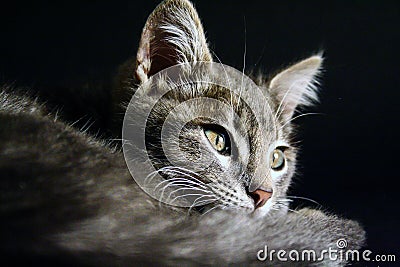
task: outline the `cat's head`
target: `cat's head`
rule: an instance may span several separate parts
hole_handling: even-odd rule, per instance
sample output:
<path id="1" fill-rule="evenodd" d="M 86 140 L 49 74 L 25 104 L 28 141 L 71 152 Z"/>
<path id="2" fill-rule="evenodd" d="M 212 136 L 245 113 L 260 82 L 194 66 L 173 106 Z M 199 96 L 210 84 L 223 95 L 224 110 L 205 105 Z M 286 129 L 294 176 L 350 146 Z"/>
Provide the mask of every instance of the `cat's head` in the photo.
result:
<path id="1" fill-rule="evenodd" d="M 158 198 L 165 201 L 165 190 L 172 187 L 167 198 L 178 199 L 180 194 L 191 197 L 193 206 L 200 206 L 208 209 L 216 207 L 231 209 L 240 209 L 265 214 L 272 210 L 286 210 L 286 193 L 295 172 L 296 150 L 292 143 L 292 130 L 291 121 L 296 108 L 308 105 L 317 100 L 315 84 L 323 58 L 318 54 L 287 68 L 269 80 L 257 79 L 257 86 L 246 76 L 228 67 L 213 62 L 213 57 L 208 46 L 200 20 L 192 4 L 186 0 L 166 0 L 157 7 L 149 17 L 143 30 L 135 63 L 127 69 L 132 88 L 141 92 L 135 94 L 139 103 L 129 105 L 127 112 L 136 113 L 132 118 L 126 114 L 124 128 L 137 124 L 141 120 L 140 116 L 145 117 L 145 152 L 155 171 L 146 175 L 146 182 L 151 181 L 154 173 L 161 174 L 163 180 L 149 184 L 145 191 L 159 192 Z M 175 73 L 178 68 L 181 72 L 192 73 L 196 78 L 196 82 L 187 81 L 180 84 L 160 72 Z M 133 146 L 124 149 L 128 165 L 141 161 L 127 155 L 126 151 L 132 151 Z M 131 173 L 137 181 L 137 176 L 146 174 L 131 168 Z M 220 78 L 228 77 L 225 84 L 214 83 Z M 138 129 L 137 125 L 128 130 L 124 129 L 125 135 Z M 150 109 L 148 116 L 144 114 L 146 109 Z M 191 66 L 190 71 L 184 66 Z"/>

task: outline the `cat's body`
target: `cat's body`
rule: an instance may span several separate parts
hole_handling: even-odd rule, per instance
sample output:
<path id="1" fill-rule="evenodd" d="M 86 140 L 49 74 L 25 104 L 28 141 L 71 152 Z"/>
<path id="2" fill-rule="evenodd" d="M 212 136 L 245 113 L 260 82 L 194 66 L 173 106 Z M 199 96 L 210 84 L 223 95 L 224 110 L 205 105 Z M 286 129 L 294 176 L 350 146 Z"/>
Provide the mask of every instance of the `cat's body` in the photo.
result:
<path id="1" fill-rule="evenodd" d="M 306 209 L 287 213 L 284 207 L 275 211 L 272 204 L 257 209 L 257 205 L 242 211 L 229 202 L 209 204 L 224 207 L 203 215 L 197 211 L 165 205 L 150 197 L 135 183 L 127 168 L 122 152 L 60 121 L 45 111 L 44 107 L 26 97 L 17 95 L 4 87 L 0 92 L 0 162 L 1 253 L 16 265 L 34 262 L 53 264 L 107 266 L 117 265 L 134 266 L 140 263 L 150 265 L 224 265 L 233 264 L 242 265 L 265 264 L 257 259 L 257 253 L 267 245 L 269 249 L 289 251 L 293 249 L 300 251 L 314 249 L 317 253 L 330 248 L 337 249 L 337 239 L 344 238 L 348 243 L 347 249 L 359 249 L 364 243 L 364 233 L 358 223 L 325 214 L 321 211 Z M 196 14 L 189 2 L 181 0 L 171 0 L 161 5 L 150 18 L 143 33 L 137 60 L 133 65 L 128 63 L 121 73 L 117 101 L 125 94 L 132 95 L 123 89 L 136 89 L 138 85 L 145 83 L 151 75 L 174 63 L 211 60 L 200 23 Z M 154 41 L 146 43 L 146 38 L 154 28 L 155 22 L 164 11 L 181 11 L 176 30 L 182 21 L 190 20 L 185 14 L 195 18 L 193 24 L 197 29 L 199 43 L 192 58 L 187 56 L 192 52 L 183 50 L 169 62 L 158 58 L 148 58 L 150 51 L 145 51 Z M 303 92 L 287 98 L 297 102 L 287 102 L 283 109 L 282 132 L 280 136 L 284 139 L 289 138 L 291 128 L 287 124 L 309 85 L 314 75 L 309 73 L 311 69 L 318 70 L 320 61 L 315 57 L 300 63 L 281 73 L 270 82 L 263 82 L 259 85 L 269 88 L 279 88 L 299 69 L 308 79 Z M 294 156 L 289 153 L 287 157 L 289 167 L 284 182 L 274 184 L 273 178 L 266 178 L 269 184 L 280 197 L 284 196 L 294 170 Z M 317 263 L 327 266 L 343 265 L 345 261 L 332 261 L 325 257 L 324 261 Z M 243 184 L 243 190 L 238 192 L 245 202 L 253 203 Z M 269 93 L 274 97 L 284 99 L 287 95 L 276 90 Z M 289 263 L 280 261 L 275 257 L 273 262 L 274 266 L 284 265 Z M 196 43 L 181 46 L 189 51 Z M 168 43 L 164 42 L 164 48 L 171 53 Z M 307 266 L 310 263 L 290 263 Z M 269 202 L 278 200 L 272 196 Z M 310 90 L 307 97 L 313 97 Z M 192 136 L 197 137 L 193 129 Z"/>

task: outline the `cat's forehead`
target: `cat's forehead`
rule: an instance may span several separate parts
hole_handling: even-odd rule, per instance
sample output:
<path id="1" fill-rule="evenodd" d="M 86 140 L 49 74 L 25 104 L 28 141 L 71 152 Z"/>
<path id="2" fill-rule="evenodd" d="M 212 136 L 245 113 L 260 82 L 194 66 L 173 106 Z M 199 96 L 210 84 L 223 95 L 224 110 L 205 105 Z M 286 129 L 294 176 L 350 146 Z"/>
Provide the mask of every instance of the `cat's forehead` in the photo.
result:
<path id="1" fill-rule="evenodd" d="M 242 88 L 239 94 L 230 88 L 223 86 L 206 82 L 196 82 L 168 88 L 169 92 L 164 95 L 164 101 L 165 105 L 170 105 L 169 111 L 180 105 L 184 105 L 185 109 L 180 108 L 183 113 L 179 113 L 180 117 L 184 118 L 189 117 L 196 118 L 197 116 L 204 117 L 203 114 L 211 114 L 206 119 L 211 123 L 218 123 L 228 127 L 247 132 L 255 137 L 258 127 L 270 132 L 278 130 L 276 124 L 275 104 L 266 96 L 261 98 L 253 96 L 251 90 L 254 88 Z M 232 84 L 232 86 L 241 86 L 236 84 Z M 184 104 L 188 102 L 189 100 L 189 104 Z"/>
<path id="2" fill-rule="evenodd" d="M 202 99 L 203 106 L 199 105 L 193 106 L 188 105 L 188 112 L 199 112 L 203 109 L 210 110 L 215 114 L 224 115 L 226 120 L 234 123 L 233 116 L 237 116 L 241 118 L 242 123 L 245 122 L 248 127 L 254 126 L 255 123 L 268 130 L 272 130 L 271 126 L 275 123 L 276 116 L 275 112 L 276 106 L 274 99 L 269 93 L 266 87 L 261 87 L 255 84 L 253 80 L 239 71 L 231 67 L 213 63 L 209 64 L 196 64 L 196 66 L 190 66 L 189 71 L 183 66 L 171 68 L 164 73 L 157 75 L 148 87 L 152 87 L 157 92 L 155 97 L 161 98 L 164 97 L 173 105 L 177 105 L 195 99 Z"/>

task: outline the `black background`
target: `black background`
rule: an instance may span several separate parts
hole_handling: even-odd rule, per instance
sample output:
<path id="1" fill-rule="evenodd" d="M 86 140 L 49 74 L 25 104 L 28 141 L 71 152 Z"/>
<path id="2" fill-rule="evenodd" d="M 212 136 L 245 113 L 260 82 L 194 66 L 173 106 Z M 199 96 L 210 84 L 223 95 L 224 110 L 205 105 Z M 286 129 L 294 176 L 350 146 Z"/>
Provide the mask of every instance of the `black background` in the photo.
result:
<path id="1" fill-rule="evenodd" d="M 308 110 L 324 114 L 297 119 L 301 131 L 299 138 L 302 142 L 299 172 L 290 194 L 310 198 L 320 203 L 324 209 L 360 221 L 367 231 L 369 247 L 374 253 L 396 254 L 399 262 L 399 217 L 398 198 L 400 191 L 397 181 L 399 177 L 399 142 L 398 136 L 400 88 L 399 48 L 400 2 L 366 1 L 344 1 L 335 4 L 297 1 L 275 1 L 271 3 L 261 1 L 195 1 L 195 5 L 202 19 L 211 47 L 224 63 L 242 70 L 245 44 L 247 45 L 246 69 L 260 68 L 269 73 L 324 49 L 326 59 L 321 89 L 321 104 Z M 89 81 L 96 83 L 108 79 L 125 59 L 135 54 L 141 31 L 147 17 L 159 1 L 147 1 L 134 1 L 84 2 L 48 3 L 35 1 L 31 3 L 13 2 L 3 6 L 0 12 L 0 82 L 29 87 L 43 99 L 63 110 L 65 119 L 72 122 L 82 117 L 93 122 L 92 131 L 105 132 L 101 119 L 107 116 L 108 106 L 99 102 L 93 110 L 75 104 L 76 98 L 89 101 L 96 92 L 86 90 L 83 96 L 77 87 Z M 314 205 L 305 201 L 304 205 Z M 76 88 L 69 91 L 63 88 Z"/>

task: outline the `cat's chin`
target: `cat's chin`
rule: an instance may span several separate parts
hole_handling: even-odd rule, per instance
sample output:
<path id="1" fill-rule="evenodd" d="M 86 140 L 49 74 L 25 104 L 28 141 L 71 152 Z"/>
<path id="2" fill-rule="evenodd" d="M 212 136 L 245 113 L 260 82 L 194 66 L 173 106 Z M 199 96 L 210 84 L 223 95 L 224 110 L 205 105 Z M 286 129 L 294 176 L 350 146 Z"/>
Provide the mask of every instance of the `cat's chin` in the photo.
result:
<path id="1" fill-rule="evenodd" d="M 253 215 L 257 217 L 274 216 L 280 216 L 285 215 L 288 211 L 288 207 L 286 206 L 279 206 L 279 209 L 274 208 L 274 204 L 273 201 L 269 200 L 266 204 L 261 207 L 258 208 L 253 211 Z"/>
<path id="2" fill-rule="evenodd" d="M 288 208 L 287 206 L 279 205 L 279 209 L 275 208 L 274 207 L 274 203 L 272 200 L 268 200 L 263 206 L 257 208 L 249 209 L 250 208 L 244 209 L 240 209 L 237 207 L 232 206 L 232 207 L 227 206 L 225 207 L 210 205 L 198 206 L 191 209 L 195 211 L 203 215 L 204 215 L 217 212 L 222 210 L 226 212 L 235 212 L 235 213 L 239 212 L 247 214 L 250 214 L 257 217 L 272 216 L 279 216 L 284 215 L 288 212 Z"/>
<path id="3" fill-rule="evenodd" d="M 258 216 L 263 217 L 267 215 L 273 211 L 271 201 L 267 201 L 267 203 L 261 207 L 258 208 L 253 211 L 254 216 Z"/>
<path id="4" fill-rule="evenodd" d="M 230 212 L 234 213 L 238 213 L 251 214 L 255 211 L 255 209 L 245 208 L 239 208 L 235 206 L 230 206 L 232 207 L 226 206 L 222 206 L 224 207 L 212 205 L 206 205 L 202 206 L 198 206 L 191 209 L 197 212 L 201 215 L 205 215 L 213 213 L 224 212 L 230 213 Z"/>

